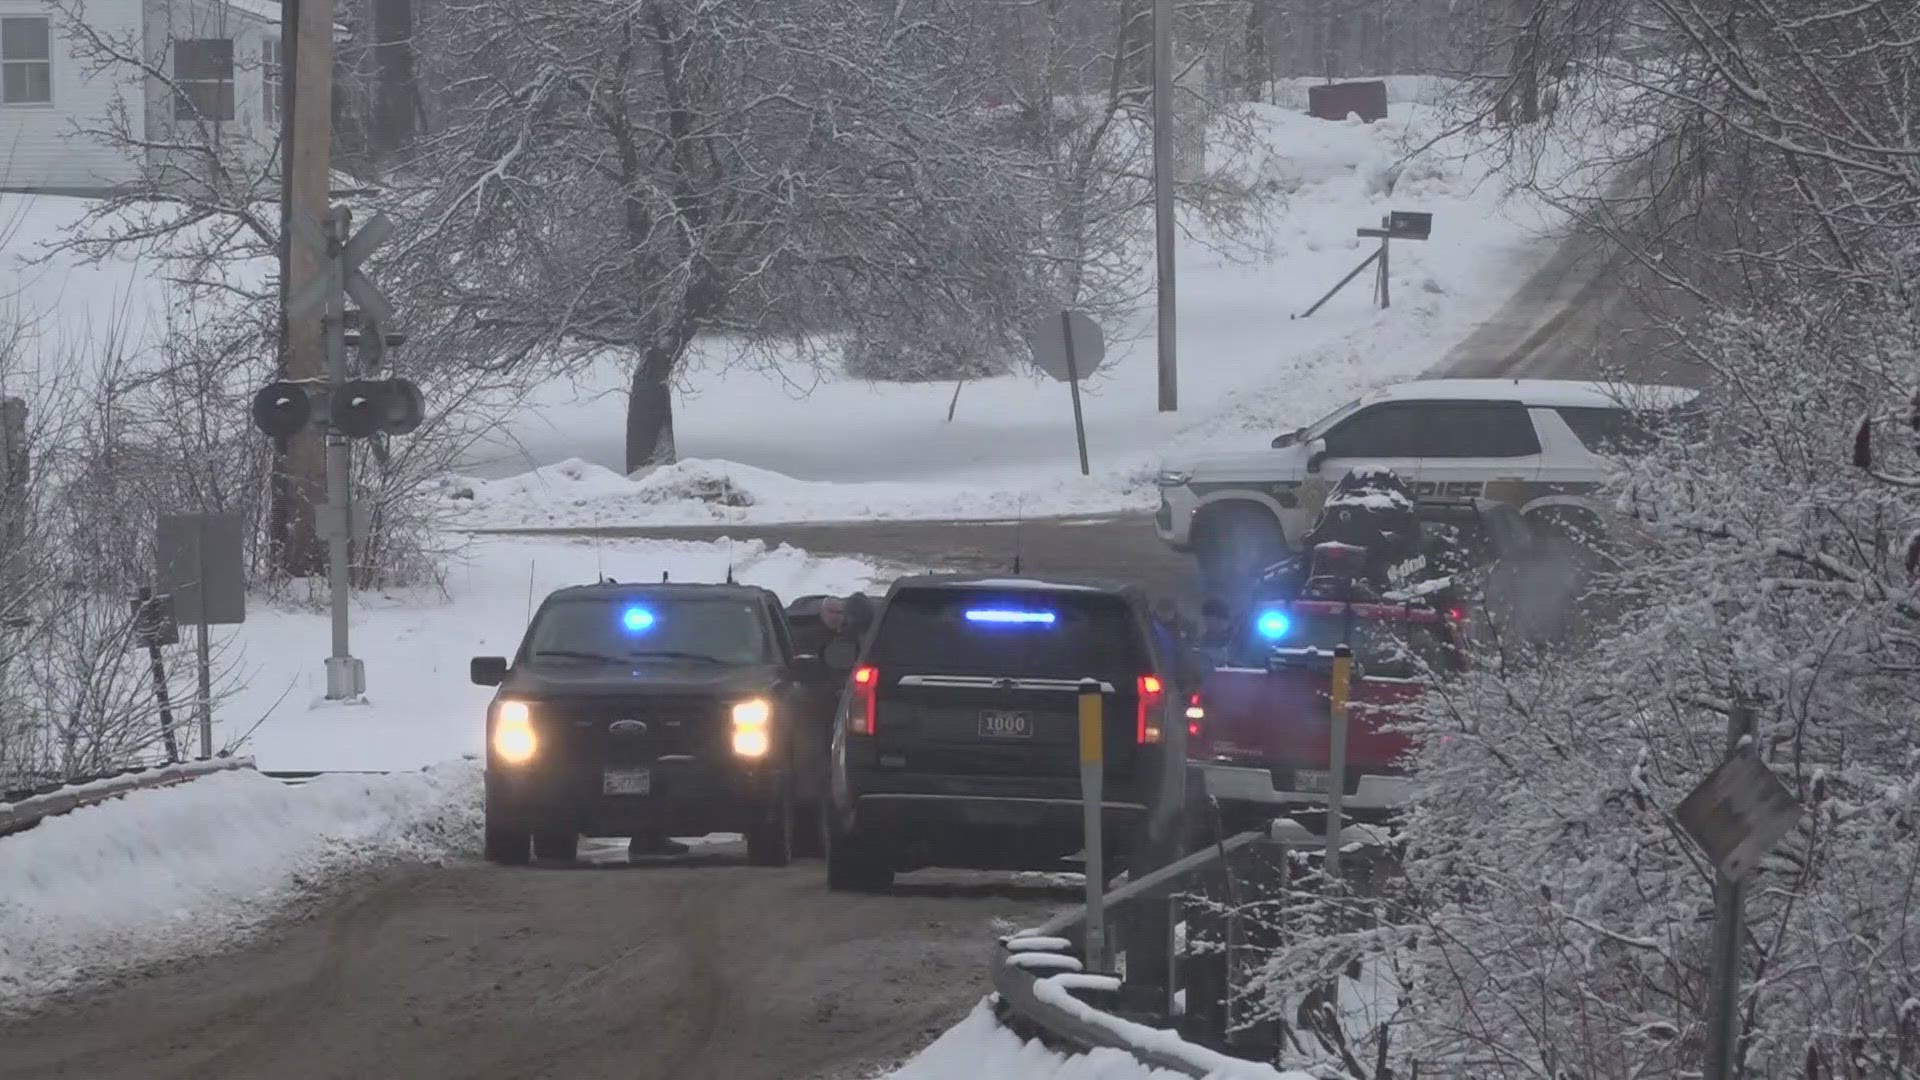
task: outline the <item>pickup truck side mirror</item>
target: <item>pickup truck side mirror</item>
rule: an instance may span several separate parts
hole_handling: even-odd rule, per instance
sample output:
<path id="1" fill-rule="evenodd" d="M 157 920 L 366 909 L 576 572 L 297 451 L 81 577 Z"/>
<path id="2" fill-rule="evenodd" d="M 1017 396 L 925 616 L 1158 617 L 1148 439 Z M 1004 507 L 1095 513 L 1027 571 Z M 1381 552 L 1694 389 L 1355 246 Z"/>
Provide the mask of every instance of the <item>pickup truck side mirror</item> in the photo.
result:
<path id="1" fill-rule="evenodd" d="M 474 657 L 470 662 L 470 679 L 473 684 L 481 686 L 497 687 L 505 681 L 510 667 L 507 658 L 498 656 Z"/>
<path id="2" fill-rule="evenodd" d="M 1308 473 L 1319 473 L 1322 465 L 1329 455 L 1327 447 L 1324 439 L 1318 439 L 1309 444 L 1309 455 L 1305 467 Z"/>

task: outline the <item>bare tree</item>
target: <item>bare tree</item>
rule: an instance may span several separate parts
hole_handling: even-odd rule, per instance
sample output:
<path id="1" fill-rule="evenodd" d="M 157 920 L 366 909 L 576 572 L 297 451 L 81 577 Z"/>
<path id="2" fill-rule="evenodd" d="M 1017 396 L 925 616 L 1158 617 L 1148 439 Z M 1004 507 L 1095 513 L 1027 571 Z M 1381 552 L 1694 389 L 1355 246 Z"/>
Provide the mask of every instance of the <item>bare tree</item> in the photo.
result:
<path id="1" fill-rule="evenodd" d="M 1761 867 L 1749 889 L 1737 1076 L 1914 1076 L 1920 1054 L 1912 1010 L 1916 837 L 1911 763 L 1920 757 L 1911 715 L 1920 664 L 1913 535 L 1920 524 L 1920 462 L 1906 439 L 1920 367 L 1913 274 L 1920 219 L 1913 112 L 1920 10 L 1819 0 L 1777 6 L 1718 0 L 1499 0 L 1473 8 L 1502 61 L 1472 103 L 1482 119 L 1526 92 L 1529 72 L 1559 84 L 1561 108 L 1503 134 L 1518 179 L 1612 237 L 1651 322 L 1706 383 L 1705 435 L 1673 436 L 1618 462 L 1617 504 L 1659 542 L 1627 553 L 1595 586 L 1624 614 L 1611 633 L 1572 654 L 1496 659 L 1431 698 L 1412 767 L 1421 799 L 1407 827 L 1407 871 L 1419 902 L 1389 946 L 1415 973 L 1396 1023 L 1396 1074 L 1484 1077 L 1677 1077 L 1697 1072 L 1705 1039 L 1711 868 L 1676 828 L 1671 809 L 1720 760 L 1728 710 L 1745 701 L 1758 713 L 1752 748 L 1807 808 L 1800 826 Z"/>
<path id="2" fill-rule="evenodd" d="M 937 49 L 941 24 L 850 0 L 718 4 L 656 0 L 614 7 L 586 0 L 474 0 L 447 5 L 434 47 L 466 72 L 445 126 L 424 148 L 405 278 L 410 297 L 472 320 L 479 363 L 579 366 L 616 354 L 632 366 L 626 454 L 632 470 L 674 458 L 671 391 L 678 367 L 698 335 L 729 335 L 769 357 L 782 350 L 817 360 L 818 339 L 769 334 L 800 297 L 849 329 L 909 311 L 946 311 L 976 319 L 1002 302 L 1001 279 L 1020 274 L 1020 243 L 1003 182 L 1020 164 L 976 134 L 990 121 L 975 100 L 945 96 L 938 72 L 905 62 L 916 50 Z"/>

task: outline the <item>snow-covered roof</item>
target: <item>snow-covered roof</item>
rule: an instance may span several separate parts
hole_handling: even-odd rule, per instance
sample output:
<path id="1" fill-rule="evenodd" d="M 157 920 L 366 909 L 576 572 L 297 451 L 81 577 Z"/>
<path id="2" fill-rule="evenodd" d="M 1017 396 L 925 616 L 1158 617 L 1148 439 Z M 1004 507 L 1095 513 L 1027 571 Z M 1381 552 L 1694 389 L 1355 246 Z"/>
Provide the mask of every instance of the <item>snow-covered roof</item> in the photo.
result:
<path id="1" fill-rule="evenodd" d="M 1530 406 L 1545 407 L 1667 407 L 1685 404 L 1698 395 L 1698 391 L 1684 387 L 1569 380 L 1464 378 L 1419 380 L 1380 388 L 1365 396 L 1366 403 L 1415 400 L 1452 400 L 1517 401 Z"/>

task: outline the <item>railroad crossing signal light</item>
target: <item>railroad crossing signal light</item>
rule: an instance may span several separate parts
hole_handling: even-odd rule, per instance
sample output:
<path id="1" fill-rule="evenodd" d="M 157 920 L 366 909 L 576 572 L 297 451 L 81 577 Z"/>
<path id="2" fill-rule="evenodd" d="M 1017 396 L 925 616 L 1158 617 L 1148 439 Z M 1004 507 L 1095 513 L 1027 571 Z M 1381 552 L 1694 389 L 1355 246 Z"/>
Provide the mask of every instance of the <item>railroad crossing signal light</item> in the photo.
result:
<path id="1" fill-rule="evenodd" d="M 251 407 L 252 420 L 259 430 L 277 439 L 285 439 L 299 432 L 310 422 L 312 415 L 312 404 L 305 388 L 299 384 L 284 382 L 274 382 L 264 387 L 254 395 Z"/>
<path id="2" fill-rule="evenodd" d="M 407 379 L 350 380 L 333 391 L 330 412 L 331 425 L 337 430 L 351 438 L 367 438 L 378 434 L 405 435 L 418 428 L 424 418 L 424 397 L 416 385 Z"/>

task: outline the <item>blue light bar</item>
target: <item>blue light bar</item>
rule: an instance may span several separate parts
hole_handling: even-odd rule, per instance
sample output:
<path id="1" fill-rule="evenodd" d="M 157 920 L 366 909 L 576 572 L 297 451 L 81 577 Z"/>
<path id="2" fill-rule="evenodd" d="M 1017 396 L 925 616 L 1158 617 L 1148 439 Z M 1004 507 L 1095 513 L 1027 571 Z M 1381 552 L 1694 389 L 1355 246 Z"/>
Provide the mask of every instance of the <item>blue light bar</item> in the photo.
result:
<path id="1" fill-rule="evenodd" d="M 1272 641 L 1283 638 L 1291 631 L 1291 619 L 1287 612 L 1277 610 L 1269 610 L 1260 614 L 1256 622 L 1256 629 L 1264 637 Z"/>
<path id="2" fill-rule="evenodd" d="M 1049 611 L 1028 611 L 1009 609 L 970 609 L 965 612 L 966 621 L 977 623 L 1007 625 L 1053 625 L 1056 620 L 1056 614 Z"/>
<path id="3" fill-rule="evenodd" d="M 649 608 L 635 606 L 626 608 L 622 614 L 622 624 L 629 633 L 643 633 L 651 629 L 656 621 L 656 616 Z"/>

